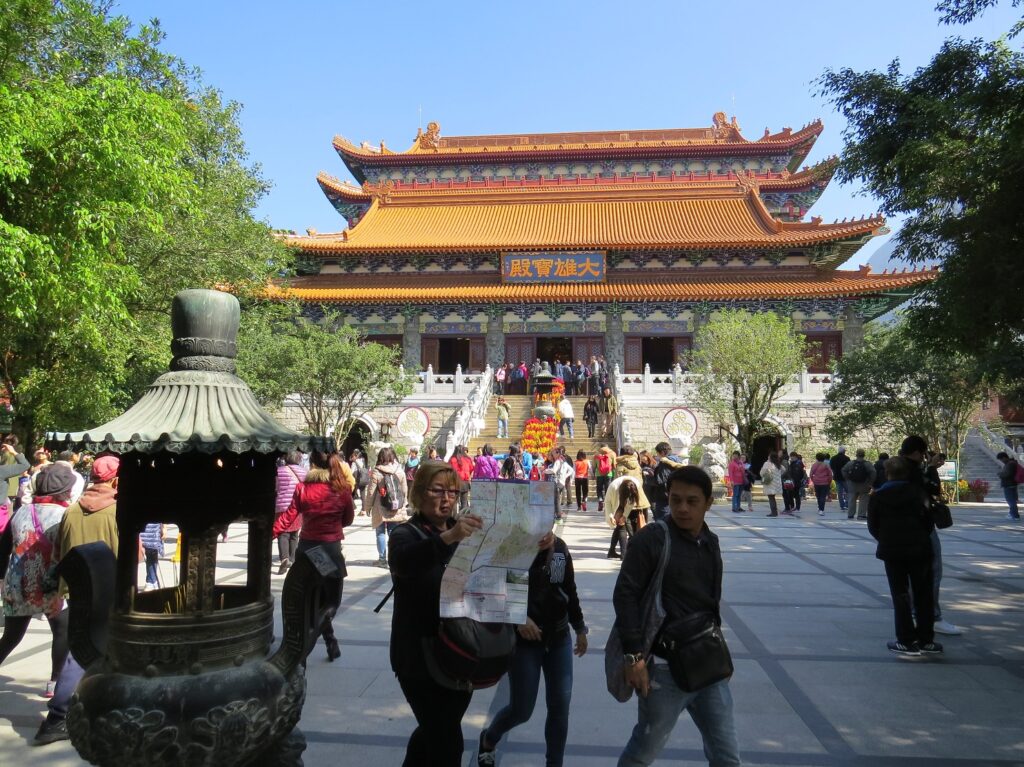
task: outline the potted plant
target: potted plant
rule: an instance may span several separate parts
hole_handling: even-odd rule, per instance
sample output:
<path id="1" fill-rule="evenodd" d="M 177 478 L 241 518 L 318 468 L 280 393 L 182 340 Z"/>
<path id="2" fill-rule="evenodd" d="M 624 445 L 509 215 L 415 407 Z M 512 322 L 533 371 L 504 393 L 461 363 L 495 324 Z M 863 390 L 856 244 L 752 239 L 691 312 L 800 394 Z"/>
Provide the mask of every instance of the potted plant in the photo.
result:
<path id="1" fill-rule="evenodd" d="M 990 484 L 986 480 L 978 478 L 970 481 L 968 484 L 970 490 L 974 498 L 978 502 L 983 502 L 990 488 Z"/>

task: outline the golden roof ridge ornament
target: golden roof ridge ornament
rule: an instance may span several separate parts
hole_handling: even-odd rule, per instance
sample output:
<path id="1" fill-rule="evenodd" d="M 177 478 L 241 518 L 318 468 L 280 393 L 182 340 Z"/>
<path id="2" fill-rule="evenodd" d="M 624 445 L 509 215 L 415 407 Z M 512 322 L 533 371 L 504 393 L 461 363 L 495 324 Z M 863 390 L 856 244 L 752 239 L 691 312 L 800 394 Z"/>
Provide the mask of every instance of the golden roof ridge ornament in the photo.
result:
<path id="1" fill-rule="evenodd" d="M 425 133 L 418 128 L 416 140 L 419 149 L 427 150 L 439 148 L 440 142 L 440 125 L 435 120 L 427 123 L 427 129 Z"/>

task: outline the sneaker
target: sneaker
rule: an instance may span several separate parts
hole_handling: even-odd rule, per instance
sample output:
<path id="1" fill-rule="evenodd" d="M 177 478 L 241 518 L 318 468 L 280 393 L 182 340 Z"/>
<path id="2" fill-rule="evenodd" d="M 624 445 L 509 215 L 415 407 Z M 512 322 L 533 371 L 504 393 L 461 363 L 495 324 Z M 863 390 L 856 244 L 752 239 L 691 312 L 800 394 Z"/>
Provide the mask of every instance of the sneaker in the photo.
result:
<path id="1" fill-rule="evenodd" d="M 1020 521 L 1022 517 L 1018 516 L 1013 516 L 1012 514 L 1008 514 L 1006 518 L 1009 521 Z"/>
<path id="2" fill-rule="evenodd" d="M 614 552 L 610 552 L 606 555 L 608 559 L 620 559 L 622 558 L 620 554 Z"/>
<path id="3" fill-rule="evenodd" d="M 825 516 L 825 514 L 824 510 L 819 510 L 818 513 L 819 516 Z"/>
<path id="4" fill-rule="evenodd" d="M 483 746 L 484 737 L 484 733 L 481 733 L 478 744 L 477 767 L 494 767 L 496 760 L 495 750 L 493 748 L 489 750 L 485 750 Z"/>
<path id="5" fill-rule="evenodd" d="M 66 719 L 52 720 L 48 718 L 40 725 L 32 743 L 35 747 L 49 744 L 60 741 L 69 739 L 69 734 L 67 728 Z"/>
<path id="6" fill-rule="evenodd" d="M 921 653 L 928 654 L 943 654 L 943 646 L 935 641 L 921 644 L 919 648 Z"/>
<path id="7" fill-rule="evenodd" d="M 892 652 L 898 655 L 909 656 L 920 656 L 921 652 L 916 643 L 913 643 L 906 645 L 898 641 L 889 641 L 887 644 L 888 649 Z"/>
<path id="8" fill-rule="evenodd" d="M 56 681 L 47 681 L 46 688 L 43 697 L 47 699 L 53 698 L 55 693 Z"/>
<path id="9" fill-rule="evenodd" d="M 939 620 L 934 623 L 934 631 L 937 633 L 947 635 L 959 635 L 963 633 L 963 630 L 959 627 L 945 620 Z"/>
<path id="10" fill-rule="evenodd" d="M 282 575 L 286 573 L 290 566 L 290 563 L 288 559 L 283 559 L 280 563 L 277 573 L 278 575 Z"/>
<path id="11" fill-rule="evenodd" d="M 384 557 L 380 557 L 375 565 L 380 568 L 388 569 L 389 565 L 387 559 Z"/>

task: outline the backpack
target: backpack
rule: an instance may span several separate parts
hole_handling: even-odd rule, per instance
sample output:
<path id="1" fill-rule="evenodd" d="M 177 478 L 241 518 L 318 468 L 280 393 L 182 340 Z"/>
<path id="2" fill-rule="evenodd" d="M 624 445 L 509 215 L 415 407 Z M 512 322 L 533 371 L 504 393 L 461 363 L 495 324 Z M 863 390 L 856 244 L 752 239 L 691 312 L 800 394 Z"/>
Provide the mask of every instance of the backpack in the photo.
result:
<path id="1" fill-rule="evenodd" d="M 437 636 L 423 638 L 425 665 L 433 681 L 445 688 L 466 691 L 489 688 L 497 684 L 510 668 L 516 645 L 516 634 L 514 625 L 503 623 L 484 623 L 468 618 L 441 618 Z M 413 522 L 409 526 L 425 541 L 428 537 L 427 533 Z"/>
<path id="2" fill-rule="evenodd" d="M 381 511 L 386 514 L 396 512 L 405 506 L 405 496 L 393 473 L 381 471 L 382 478 L 376 489 L 379 494 Z"/>
<path id="3" fill-rule="evenodd" d="M 865 460 L 857 459 L 852 462 L 849 473 L 849 480 L 855 483 L 859 484 L 867 481 L 869 474 Z"/>
<path id="4" fill-rule="evenodd" d="M 612 473 L 612 465 L 611 460 L 606 453 L 601 452 L 597 455 L 598 472 L 600 476 L 606 476 Z"/>
<path id="5" fill-rule="evenodd" d="M 361 490 L 368 486 L 370 480 L 369 471 L 363 466 L 356 465 L 354 476 L 357 490 Z"/>
<path id="6" fill-rule="evenodd" d="M 1016 467 L 1014 476 L 1014 480 L 1016 484 L 1024 484 L 1024 465 L 1016 462 Z"/>

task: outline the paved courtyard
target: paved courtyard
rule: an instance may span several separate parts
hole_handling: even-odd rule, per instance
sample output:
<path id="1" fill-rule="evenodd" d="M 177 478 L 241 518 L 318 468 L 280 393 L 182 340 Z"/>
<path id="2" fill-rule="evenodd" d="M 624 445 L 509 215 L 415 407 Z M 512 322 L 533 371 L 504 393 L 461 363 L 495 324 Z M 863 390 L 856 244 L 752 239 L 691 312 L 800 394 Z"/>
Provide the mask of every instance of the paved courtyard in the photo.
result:
<path id="1" fill-rule="evenodd" d="M 721 538 L 725 565 L 723 616 L 736 667 L 732 686 L 745 765 L 892 767 L 924 765 L 1024 765 L 1024 525 L 1005 522 L 1005 511 L 993 505 L 955 508 L 956 526 L 942 533 L 945 567 L 942 600 L 945 617 L 966 629 L 961 637 L 939 637 L 947 652 L 938 658 L 904 659 L 889 655 L 884 643 L 893 637 L 892 616 L 884 574 L 863 523 L 841 519 L 834 503 L 824 519 L 811 510 L 801 518 L 766 519 L 764 509 L 734 515 L 725 504 L 716 504 L 708 521 Z M 366 517 L 358 517 L 344 545 L 349 571 L 342 609 L 336 620 L 343 656 L 332 665 L 319 644 L 309 659 L 309 692 L 301 725 L 309 742 L 304 763 L 312 766 L 346 764 L 374 767 L 398 766 L 413 720 L 388 665 L 390 606 L 377 616 L 371 611 L 390 586 L 387 573 L 371 565 L 377 557 Z M 619 563 L 605 559 L 608 532 L 598 514 L 572 515 L 563 533 L 573 553 L 584 612 L 591 627 L 591 651 L 577 662 L 566 765 L 604 767 L 613 766 L 635 720 L 635 703 L 619 705 L 605 692 L 602 649 L 612 618 L 611 592 Z M 40 694 L 48 672 L 49 631 L 45 622 L 34 621 L 24 642 L 0 669 L 0 765 L 83 765 L 68 743 L 33 749 L 28 744 L 46 708 Z M 543 765 L 543 700 L 530 723 L 513 731 L 500 750 L 500 765 L 516 767 Z M 476 694 L 464 722 L 467 744 L 465 764 L 475 764 L 474 743 L 485 720 L 508 698 L 505 684 Z M 684 720 L 676 729 L 660 764 L 704 764 L 696 728 Z M 220 556 L 219 580 L 244 578 L 245 528 L 236 525 Z M 173 578 L 170 563 L 162 563 L 164 578 Z M 284 578 L 273 577 L 278 591 Z"/>

